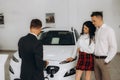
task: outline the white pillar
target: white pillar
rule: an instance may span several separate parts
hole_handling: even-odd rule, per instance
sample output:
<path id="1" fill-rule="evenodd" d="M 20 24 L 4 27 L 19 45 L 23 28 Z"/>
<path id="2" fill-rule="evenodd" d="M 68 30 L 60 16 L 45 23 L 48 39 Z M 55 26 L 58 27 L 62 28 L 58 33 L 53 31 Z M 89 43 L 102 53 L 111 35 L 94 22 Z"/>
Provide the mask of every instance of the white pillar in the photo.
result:
<path id="1" fill-rule="evenodd" d="M 8 57 L 8 55 L 6 54 L 0 54 L 0 80 L 5 80 L 5 64 Z"/>

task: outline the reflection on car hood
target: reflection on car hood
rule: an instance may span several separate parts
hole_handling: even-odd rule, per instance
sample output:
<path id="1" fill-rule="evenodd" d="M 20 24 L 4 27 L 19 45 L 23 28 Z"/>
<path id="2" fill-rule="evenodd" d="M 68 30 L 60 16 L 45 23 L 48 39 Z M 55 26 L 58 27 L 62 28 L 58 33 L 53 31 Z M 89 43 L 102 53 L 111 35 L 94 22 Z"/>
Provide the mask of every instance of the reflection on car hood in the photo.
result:
<path id="1" fill-rule="evenodd" d="M 72 56 L 74 48 L 74 44 L 73 46 L 50 46 L 52 45 L 48 46 L 44 45 L 46 46 L 43 46 L 43 50 L 44 48 L 43 52 L 44 58 L 43 56 L 44 60 L 50 60 L 48 61 L 52 60 L 57 61 L 61 61 L 67 59 L 67 58 Z"/>

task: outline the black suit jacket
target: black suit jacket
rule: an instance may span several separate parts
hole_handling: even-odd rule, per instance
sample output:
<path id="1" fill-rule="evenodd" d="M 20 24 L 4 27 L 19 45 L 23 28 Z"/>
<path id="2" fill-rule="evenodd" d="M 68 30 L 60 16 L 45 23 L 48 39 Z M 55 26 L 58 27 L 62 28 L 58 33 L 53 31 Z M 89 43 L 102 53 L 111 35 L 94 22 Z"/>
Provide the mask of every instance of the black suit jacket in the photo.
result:
<path id="1" fill-rule="evenodd" d="M 44 78 L 43 71 L 46 65 L 46 63 L 47 62 L 43 61 L 43 47 L 41 41 L 37 40 L 37 39 L 33 34 L 29 34 L 25 36 L 20 39 L 18 43 L 19 56 L 22 60 L 21 68 L 21 72 L 20 76 L 22 80 L 44 80 Z"/>

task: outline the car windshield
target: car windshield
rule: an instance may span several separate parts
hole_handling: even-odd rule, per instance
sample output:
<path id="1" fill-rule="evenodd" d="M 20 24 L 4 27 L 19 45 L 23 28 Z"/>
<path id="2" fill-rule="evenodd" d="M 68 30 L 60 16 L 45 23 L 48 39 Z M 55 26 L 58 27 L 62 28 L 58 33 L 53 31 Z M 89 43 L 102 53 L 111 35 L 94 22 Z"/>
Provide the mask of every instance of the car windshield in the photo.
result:
<path id="1" fill-rule="evenodd" d="M 51 31 L 47 32 L 43 32 L 41 36 L 41 40 L 43 41 L 43 45 L 75 45 L 74 37 L 72 32 L 66 31 Z"/>

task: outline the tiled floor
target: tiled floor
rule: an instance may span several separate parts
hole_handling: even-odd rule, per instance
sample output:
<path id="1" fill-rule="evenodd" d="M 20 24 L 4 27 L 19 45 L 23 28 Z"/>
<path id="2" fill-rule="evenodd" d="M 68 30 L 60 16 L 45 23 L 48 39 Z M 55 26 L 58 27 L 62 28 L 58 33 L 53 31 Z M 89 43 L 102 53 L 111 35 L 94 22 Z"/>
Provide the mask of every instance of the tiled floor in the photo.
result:
<path id="1" fill-rule="evenodd" d="M 120 80 L 120 54 L 117 54 L 110 64 L 110 70 L 111 76 L 111 80 Z M 3 52 L 5 51 L 0 51 L 0 54 L 9 54 L 9 56 L 6 63 L 5 67 L 6 69 L 4 70 L 6 70 L 5 74 L 6 76 L 5 80 L 9 80 L 9 71 L 8 73 L 9 69 L 8 70 L 9 66 L 9 62 L 11 57 L 14 52 L 15 51 L 11 51 Z M 92 77 L 91 80 L 95 80 L 93 71 L 92 73 Z"/>

